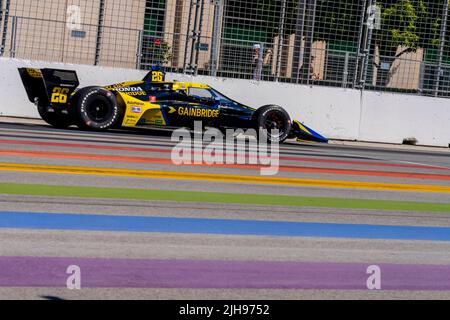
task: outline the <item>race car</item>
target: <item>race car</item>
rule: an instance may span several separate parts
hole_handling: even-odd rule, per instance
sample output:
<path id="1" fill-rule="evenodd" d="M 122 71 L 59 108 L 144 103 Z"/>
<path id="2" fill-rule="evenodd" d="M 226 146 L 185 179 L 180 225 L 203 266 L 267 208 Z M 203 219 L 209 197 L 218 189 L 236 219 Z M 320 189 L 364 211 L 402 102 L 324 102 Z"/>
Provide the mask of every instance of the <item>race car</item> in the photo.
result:
<path id="1" fill-rule="evenodd" d="M 104 131 L 112 128 L 129 127 L 164 127 L 172 129 L 184 127 L 193 128 L 196 121 L 202 121 L 203 127 L 214 127 L 224 132 L 228 129 L 254 129 L 259 139 L 265 139 L 270 142 L 283 142 L 288 139 L 295 138 L 299 140 L 328 143 L 327 139 L 299 121 L 292 121 L 288 113 L 282 107 L 270 104 L 256 109 L 237 102 L 205 84 L 171 81 L 166 81 L 163 67 L 153 67 L 143 80 L 126 82 L 105 86 L 91 86 L 79 89 L 79 80 L 76 72 L 70 70 L 19 68 L 20 75 L 30 101 L 35 104 L 42 119 L 52 126 L 62 129 L 75 125 L 84 130 Z"/>

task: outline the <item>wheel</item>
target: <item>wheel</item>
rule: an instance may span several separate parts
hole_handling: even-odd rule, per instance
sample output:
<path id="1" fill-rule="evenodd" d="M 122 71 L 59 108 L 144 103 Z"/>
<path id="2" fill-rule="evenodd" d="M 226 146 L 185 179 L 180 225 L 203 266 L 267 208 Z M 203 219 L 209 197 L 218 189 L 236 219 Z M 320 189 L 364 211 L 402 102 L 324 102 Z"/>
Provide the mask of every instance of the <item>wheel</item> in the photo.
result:
<path id="1" fill-rule="evenodd" d="M 50 125 L 56 128 L 61 129 L 66 129 L 72 125 L 74 124 L 74 122 L 70 115 L 61 112 L 56 110 L 49 111 L 49 107 L 40 105 L 39 104 L 38 109 L 39 114 L 44 121 Z"/>
<path id="2" fill-rule="evenodd" d="M 259 139 L 264 139 L 270 143 L 281 143 L 285 141 L 289 136 L 291 132 L 292 124 L 289 114 L 282 108 L 278 106 L 272 105 L 262 107 L 256 111 L 253 120 L 255 124 L 255 129 L 257 133 Z M 274 135 L 270 132 L 273 130 L 279 130 L 279 133 Z"/>
<path id="3" fill-rule="evenodd" d="M 117 100 L 113 93 L 100 87 L 87 87 L 77 92 L 74 98 L 71 110 L 76 121 L 77 126 L 81 129 L 100 131 L 105 131 L 111 128 L 115 127 L 120 118 L 120 112 Z"/>

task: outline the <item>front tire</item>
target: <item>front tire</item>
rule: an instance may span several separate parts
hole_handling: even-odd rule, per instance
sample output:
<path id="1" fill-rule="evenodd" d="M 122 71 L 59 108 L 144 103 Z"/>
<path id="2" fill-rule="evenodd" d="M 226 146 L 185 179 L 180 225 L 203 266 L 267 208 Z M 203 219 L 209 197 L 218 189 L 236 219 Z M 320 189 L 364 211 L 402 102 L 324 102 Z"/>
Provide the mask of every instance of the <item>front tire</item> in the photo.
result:
<path id="1" fill-rule="evenodd" d="M 256 111 L 253 120 L 255 125 L 254 129 L 257 131 L 258 139 L 263 139 L 271 143 L 281 143 L 285 141 L 290 135 L 292 126 L 292 122 L 288 113 L 282 108 L 278 106 L 272 105 L 262 107 Z M 271 130 L 277 130 L 280 132 L 278 134 L 274 134 Z"/>
<path id="2" fill-rule="evenodd" d="M 55 110 L 50 111 L 48 107 L 46 106 L 39 105 L 38 110 L 39 114 L 44 121 L 53 127 L 59 129 L 66 129 L 72 125 L 74 124 L 74 122 L 70 115 L 68 114 L 63 113 L 59 111 Z"/>
<path id="3" fill-rule="evenodd" d="M 116 126 L 120 118 L 120 112 L 117 100 L 112 92 L 100 87 L 88 87 L 77 91 L 72 108 L 77 125 L 80 129 L 84 129 L 98 131 L 105 131 Z"/>

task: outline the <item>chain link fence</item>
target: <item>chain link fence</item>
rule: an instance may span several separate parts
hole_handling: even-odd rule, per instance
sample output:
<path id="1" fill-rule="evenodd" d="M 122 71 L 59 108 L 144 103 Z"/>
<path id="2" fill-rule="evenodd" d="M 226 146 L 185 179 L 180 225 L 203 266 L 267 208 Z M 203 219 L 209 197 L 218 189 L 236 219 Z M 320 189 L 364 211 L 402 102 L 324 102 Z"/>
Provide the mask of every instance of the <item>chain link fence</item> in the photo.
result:
<path id="1" fill-rule="evenodd" d="M 449 0 L 338 0 L 332 1 L 314 0 L 118 0 L 0 0 L 0 56 L 17 58 L 129 68 L 148 69 L 155 64 L 161 64 L 173 72 L 268 81 L 398 92 L 444 97 L 450 97 L 450 33 L 448 19 Z"/>

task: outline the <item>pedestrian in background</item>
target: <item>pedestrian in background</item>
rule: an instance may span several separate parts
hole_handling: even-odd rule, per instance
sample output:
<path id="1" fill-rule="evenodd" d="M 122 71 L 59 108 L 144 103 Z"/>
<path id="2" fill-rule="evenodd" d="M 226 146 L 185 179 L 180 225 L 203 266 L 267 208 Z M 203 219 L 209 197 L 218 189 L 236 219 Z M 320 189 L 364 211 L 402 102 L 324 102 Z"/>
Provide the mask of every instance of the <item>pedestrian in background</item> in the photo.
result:
<path id="1" fill-rule="evenodd" d="M 268 49 L 268 50 L 264 52 L 262 46 L 259 44 L 255 44 L 253 47 L 252 62 L 253 76 L 253 80 L 258 81 L 260 81 L 263 72 L 263 68 L 270 67 L 273 53 L 272 49 Z M 267 74 L 266 72 L 263 73 Z"/>
<path id="2" fill-rule="evenodd" d="M 262 66 L 262 62 L 261 45 L 259 44 L 254 44 L 253 47 L 252 60 L 253 80 L 257 81 L 261 80 Z"/>

